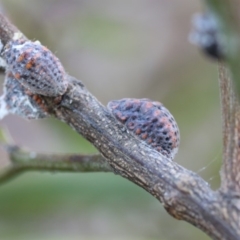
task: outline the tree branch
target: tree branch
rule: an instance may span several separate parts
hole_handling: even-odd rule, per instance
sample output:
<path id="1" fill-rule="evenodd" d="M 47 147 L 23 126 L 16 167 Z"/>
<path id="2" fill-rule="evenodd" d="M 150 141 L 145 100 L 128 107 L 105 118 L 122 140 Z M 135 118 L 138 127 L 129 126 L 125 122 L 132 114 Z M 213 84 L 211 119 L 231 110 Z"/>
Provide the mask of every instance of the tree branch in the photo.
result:
<path id="1" fill-rule="evenodd" d="M 232 194 L 239 194 L 240 188 L 240 160 L 238 156 L 240 156 L 239 147 L 239 137 L 240 121 L 239 123 L 240 115 L 240 111 L 238 102 L 235 96 L 231 79 L 228 70 L 224 64 L 219 63 L 219 83 L 220 87 L 222 112 L 223 130 L 223 165 L 221 175 L 221 190 L 224 192 L 228 192 Z"/>
<path id="2" fill-rule="evenodd" d="M 0 184 L 13 177 L 20 173 L 27 171 L 33 171 L 68 172 L 112 172 L 111 168 L 104 158 L 100 154 L 90 155 L 68 154 L 63 155 L 55 154 L 38 154 L 40 153 L 26 151 L 16 146 L 6 146 L 9 155 L 10 163 L 5 169 L 0 170 Z"/>
<path id="3" fill-rule="evenodd" d="M 110 113 L 84 86 L 80 81 L 70 76 L 66 76 L 68 83 L 68 88 L 62 97 L 61 101 L 55 101 L 50 97 L 42 97 L 47 107 L 48 113 L 65 122 L 91 142 L 100 152 L 105 158 L 112 170 L 117 174 L 135 183 L 143 188 L 159 200 L 170 214 L 177 219 L 185 220 L 201 229 L 214 239 L 228 239 L 235 240 L 239 239 L 240 234 L 239 221 L 240 212 L 237 199 L 233 199 L 219 191 L 212 191 L 207 183 L 196 174 L 182 167 L 156 151 L 131 133 L 119 122 Z M 12 36 L 12 33 L 19 32 L 6 21 L 0 25 L 0 38 L 5 45 Z M 0 21 L 5 19 L 1 16 Z"/>
<path id="4" fill-rule="evenodd" d="M 0 34 L 1 38 L 0 38 L 3 45 L 4 47 L 12 38 L 13 40 L 14 34 L 19 34 L 23 36 L 24 36 L 15 26 L 11 24 L 9 20 L 1 14 L 0 17 Z"/>
<path id="5" fill-rule="evenodd" d="M 228 239 L 229 235 L 233 239 L 237 239 L 240 233 L 239 229 L 233 229 L 229 224 L 224 221 L 225 217 L 222 210 L 224 202 L 219 194 L 213 192 L 205 181 L 196 174 L 183 168 L 176 163 L 171 161 L 159 153 L 155 151 L 131 134 L 119 123 L 111 116 L 105 107 L 100 104 L 95 97 L 91 95 L 83 85 L 79 81 L 74 78 L 69 76 L 68 80 L 69 84 L 68 92 L 64 96 L 59 107 L 52 105 L 52 101 L 45 99 L 50 110 L 57 118 L 67 123 L 73 128 L 87 139 L 102 153 L 116 173 L 126 178 L 142 187 L 162 202 L 167 211 L 176 218 L 188 221 L 202 229 L 209 234 L 217 239 Z M 230 224 L 235 223 L 235 218 Z"/>
<path id="6" fill-rule="evenodd" d="M 224 58 L 226 63 L 219 63 L 219 79 L 221 98 L 223 125 L 223 163 L 221 175 L 221 191 L 229 194 L 236 195 L 240 195 L 240 151 L 239 147 L 240 137 L 240 108 L 239 104 L 240 94 L 240 69 L 239 65 L 240 59 L 240 27 L 239 9 L 240 5 L 238 1 L 233 0 L 227 1 L 222 0 L 218 1 L 212 0 L 205 0 L 210 14 L 213 14 L 217 20 L 218 24 L 220 28 L 219 31 L 222 31 L 221 36 L 226 49 Z M 229 71 L 226 69 L 229 68 Z"/>

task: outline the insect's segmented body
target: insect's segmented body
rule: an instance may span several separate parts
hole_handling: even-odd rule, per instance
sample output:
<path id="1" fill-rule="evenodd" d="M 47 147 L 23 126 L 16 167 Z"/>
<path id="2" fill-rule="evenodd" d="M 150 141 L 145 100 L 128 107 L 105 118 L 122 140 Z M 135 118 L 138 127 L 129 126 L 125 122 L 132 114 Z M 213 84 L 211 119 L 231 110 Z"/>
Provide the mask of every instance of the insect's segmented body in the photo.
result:
<path id="1" fill-rule="evenodd" d="M 115 117 L 118 120 L 128 128 L 132 132 L 147 143 L 152 147 L 166 156 L 173 158 L 177 152 L 180 140 L 180 135 L 178 127 L 176 122 L 172 115 L 161 103 L 147 99 L 137 99 L 125 98 L 125 99 L 109 101 L 108 108 L 112 113 Z"/>
<path id="2" fill-rule="evenodd" d="M 7 71 L 11 73 L 17 81 L 18 81 L 27 89 L 34 94 L 38 94 L 51 97 L 55 97 L 60 96 L 64 94 L 67 88 L 67 83 L 65 71 L 58 58 L 54 56 L 51 51 L 42 45 L 38 42 L 16 40 L 12 40 L 7 44 L 3 53 L 3 56 L 6 61 L 7 65 Z"/>

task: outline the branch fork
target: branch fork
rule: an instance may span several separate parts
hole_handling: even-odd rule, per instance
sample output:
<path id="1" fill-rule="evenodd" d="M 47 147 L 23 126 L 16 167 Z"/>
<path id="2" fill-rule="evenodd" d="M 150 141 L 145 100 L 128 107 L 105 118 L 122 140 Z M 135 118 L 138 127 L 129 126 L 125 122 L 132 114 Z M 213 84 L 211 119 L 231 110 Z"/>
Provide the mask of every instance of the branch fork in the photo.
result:
<path id="1" fill-rule="evenodd" d="M 40 96 L 46 107 L 47 113 L 66 123 L 88 140 L 99 150 L 100 154 L 88 156 L 74 155 L 47 155 L 28 152 L 16 147 L 9 148 L 9 156 L 12 164 L 7 169 L 0 171 L 0 183 L 21 172 L 27 170 L 63 171 L 80 172 L 97 171 L 112 172 L 130 180 L 144 189 L 159 200 L 167 211 L 176 219 L 187 221 L 205 232 L 214 239 L 229 240 L 236 240 L 240 238 L 239 218 L 240 214 L 239 201 L 240 173 L 239 164 L 240 160 L 239 147 L 240 116 L 238 99 L 234 93 L 231 80 L 228 75 L 224 66 L 220 64 L 220 82 L 223 116 L 223 122 L 224 156 L 222 172 L 222 185 L 218 191 L 214 191 L 210 188 L 208 183 L 195 173 L 184 168 L 175 162 L 169 157 L 157 151 L 133 134 L 108 111 L 84 86 L 79 80 L 69 75 L 65 75 L 68 87 L 58 102 L 54 101 L 52 96 Z M 27 40 L 21 32 L 2 15 L 0 15 L 0 37 L 3 49 L 14 38 L 21 36 Z"/>

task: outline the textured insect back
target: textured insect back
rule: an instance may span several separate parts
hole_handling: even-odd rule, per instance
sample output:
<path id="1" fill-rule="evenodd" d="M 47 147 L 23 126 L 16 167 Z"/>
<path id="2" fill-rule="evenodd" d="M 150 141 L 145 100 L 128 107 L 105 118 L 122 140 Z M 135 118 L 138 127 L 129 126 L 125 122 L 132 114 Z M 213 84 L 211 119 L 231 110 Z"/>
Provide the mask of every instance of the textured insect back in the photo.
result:
<path id="1" fill-rule="evenodd" d="M 160 152 L 164 155 L 174 159 L 176 152 L 177 154 L 180 139 L 180 135 L 179 130 L 177 124 L 175 120 L 171 114 L 161 103 L 149 100 L 150 99 L 132 99 L 126 98 L 119 100 L 114 100 L 109 102 L 107 107 L 112 113 L 115 117 L 118 120 L 128 128 L 128 130 L 132 132 L 155 149 Z"/>
<path id="2" fill-rule="evenodd" d="M 42 45 L 38 42 L 26 41 L 18 40 L 11 40 L 6 46 L 3 52 L 3 57 L 6 61 L 7 65 L 7 72 L 11 72 L 16 80 L 20 83 L 27 89 L 34 94 L 38 94 L 51 97 L 55 97 L 63 95 L 67 89 L 67 83 L 65 71 L 58 58 L 48 49 Z"/>
<path id="3" fill-rule="evenodd" d="M 43 100 L 39 97 L 39 96 L 26 93 L 27 90 L 17 81 L 15 79 L 13 75 L 10 72 L 6 74 L 4 84 L 3 94 L 0 99 L 0 118 L 2 118 L 9 113 L 15 114 L 28 119 L 35 119 L 44 118 L 48 116 L 47 112 L 45 108 Z"/>

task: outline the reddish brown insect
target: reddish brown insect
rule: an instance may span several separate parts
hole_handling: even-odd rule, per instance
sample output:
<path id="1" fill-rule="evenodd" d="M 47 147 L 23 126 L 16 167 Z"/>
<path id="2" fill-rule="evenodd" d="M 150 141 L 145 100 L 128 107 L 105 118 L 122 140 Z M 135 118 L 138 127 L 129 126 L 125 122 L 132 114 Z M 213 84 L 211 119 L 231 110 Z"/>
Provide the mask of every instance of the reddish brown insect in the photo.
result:
<path id="1" fill-rule="evenodd" d="M 3 57 L 4 57 L 8 66 L 7 71 L 12 73 L 15 79 L 20 83 L 33 94 L 38 94 L 46 96 L 55 97 L 60 96 L 64 94 L 67 88 L 67 83 L 65 71 L 58 58 L 48 49 L 42 45 L 38 42 L 15 40 L 13 40 L 7 44 L 5 49 L 3 53 Z"/>
<path id="2" fill-rule="evenodd" d="M 125 98 L 125 99 L 109 101 L 108 108 L 112 113 L 115 117 L 118 120 L 128 128 L 132 132 L 155 149 L 160 152 L 164 155 L 173 158 L 177 152 L 180 140 L 180 135 L 179 130 L 177 124 L 175 120 L 171 114 L 161 103 L 147 99 L 137 99 Z"/>

